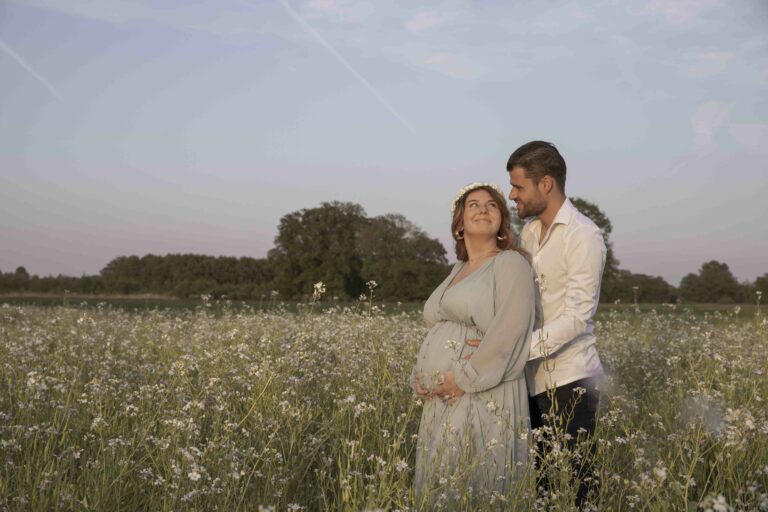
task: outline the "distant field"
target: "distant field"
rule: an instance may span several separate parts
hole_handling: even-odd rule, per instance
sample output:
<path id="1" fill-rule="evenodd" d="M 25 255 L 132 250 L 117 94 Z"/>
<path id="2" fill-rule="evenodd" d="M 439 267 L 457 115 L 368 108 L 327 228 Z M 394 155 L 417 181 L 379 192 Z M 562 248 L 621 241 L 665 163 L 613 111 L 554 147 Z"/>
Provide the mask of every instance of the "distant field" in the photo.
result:
<path id="1" fill-rule="evenodd" d="M 80 306 L 79 299 L 69 298 L 70 307 L 17 306 L 2 297 L 0 313 L 0 510 L 417 510 L 412 491 L 415 440 L 421 407 L 406 384 L 413 357 L 426 331 L 414 306 L 410 312 L 388 313 L 393 306 L 358 304 L 336 308 L 305 305 L 292 312 L 273 305 L 269 310 L 209 303 L 170 308 L 165 301 L 140 307 Z M 745 307 L 695 308 L 602 306 L 597 328 L 601 356 L 610 375 L 603 386 L 596 465 L 602 483 L 599 510 L 768 510 L 768 325 L 762 312 Z M 556 496 L 537 502 L 530 470 L 504 504 L 483 501 L 480 510 L 567 510 L 573 491 L 566 474 L 568 452 L 561 451 L 547 468 L 555 483 Z M 461 499 L 468 491 L 456 482 L 447 482 L 442 492 Z"/>
<path id="2" fill-rule="evenodd" d="M 249 309 L 260 311 L 274 310 L 277 306 L 295 313 L 301 309 L 302 303 L 295 301 L 279 302 L 266 299 L 245 301 L 233 300 L 222 300 L 182 299 L 152 295 L 98 296 L 52 295 L 36 295 L 32 294 L 18 295 L 0 295 L 0 305 L 53 307 L 62 306 L 88 308 L 107 305 L 114 308 L 129 310 L 171 309 L 176 310 L 194 309 L 206 303 L 216 308 Z M 748 318 L 754 315 L 756 305 L 752 303 L 748 304 L 714 304 L 685 303 L 681 304 L 640 304 L 636 307 L 642 312 L 654 311 L 680 313 L 688 312 L 699 313 L 720 311 L 733 314 L 740 318 Z M 388 313 L 413 312 L 420 312 L 423 306 L 423 302 L 395 303 L 376 304 Z M 318 310 L 341 307 L 360 310 L 367 308 L 366 303 L 355 301 L 321 301 L 314 306 Z M 635 304 L 600 303 L 598 315 L 611 311 L 635 311 Z"/>

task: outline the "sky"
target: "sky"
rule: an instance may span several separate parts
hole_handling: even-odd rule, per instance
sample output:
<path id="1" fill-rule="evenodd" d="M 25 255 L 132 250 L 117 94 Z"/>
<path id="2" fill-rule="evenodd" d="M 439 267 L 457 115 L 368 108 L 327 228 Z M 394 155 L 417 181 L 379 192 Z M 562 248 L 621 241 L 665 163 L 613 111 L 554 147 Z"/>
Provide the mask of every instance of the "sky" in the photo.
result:
<path id="1" fill-rule="evenodd" d="M 223 0 L 218 2 L 90 0 L 2 0 L 0 12 L 0 271 L 9 272 L 22 265 L 32 274 L 92 275 L 117 256 L 177 253 L 266 257 L 282 215 L 333 200 L 360 203 L 369 216 L 399 212 L 450 249 L 450 204 L 457 190 L 471 181 L 491 181 L 509 190 L 506 159 L 522 143 L 540 138 L 556 144 L 568 164 L 566 194 L 595 202 L 614 224 L 611 239 L 621 268 L 666 278 L 673 285 L 711 259 L 726 262 L 739 280 L 752 280 L 768 271 L 768 4 L 764 0 L 518 1 Z"/>

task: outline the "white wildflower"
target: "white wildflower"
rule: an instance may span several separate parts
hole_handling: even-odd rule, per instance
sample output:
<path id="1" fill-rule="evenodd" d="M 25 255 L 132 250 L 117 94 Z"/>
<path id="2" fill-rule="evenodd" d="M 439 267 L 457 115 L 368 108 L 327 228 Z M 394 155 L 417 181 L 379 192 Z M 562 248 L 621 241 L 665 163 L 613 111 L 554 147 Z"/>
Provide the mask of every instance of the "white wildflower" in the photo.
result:
<path id="1" fill-rule="evenodd" d="M 313 297 L 313 301 L 315 301 L 319 300 L 326 291 L 326 287 L 324 283 L 320 281 L 314 284 Z"/>
<path id="2" fill-rule="evenodd" d="M 720 493 L 715 499 L 709 496 L 704 500 L 700 506 L 705 509 L 705 512 L 733 512 L 734 508 L 729 505 L 725 497 Z"/>
<path id="3" fill-rule="evenodd" d="M 486 444 L 486 449 L 490 451 L 502 445 L 497 439 L 493 438 Z"/>

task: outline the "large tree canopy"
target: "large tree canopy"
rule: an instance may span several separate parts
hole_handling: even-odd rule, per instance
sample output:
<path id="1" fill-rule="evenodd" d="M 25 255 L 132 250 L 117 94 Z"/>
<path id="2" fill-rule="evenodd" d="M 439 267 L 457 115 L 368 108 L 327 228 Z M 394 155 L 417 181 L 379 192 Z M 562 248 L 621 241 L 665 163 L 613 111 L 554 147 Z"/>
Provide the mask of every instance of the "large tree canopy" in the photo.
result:
<path id="1" fill-rule="evenodd" d="M 311 293 L 314 282 L 323 281 L 329 296 L 356 297 L 365 289 L 360 273 L 362 263 L 356 250 L 356 242 L 359 232 L 367 220 L 362 206 L 353 203 L 329 202 L 315 208 L 301 210 L 285 215 L 280 221 L 274 248 L 268 253 L 275 266 L 275 286 L 286 298 Z"/>
<path id="2" fill-rule="evenodd" d="M 377 297 L 388 300 L 419 300 L 425 298 L 447 273 L 445 250 L 438 240 L 432 239 L 402 216 L 393 214 L 368 218 L 361 206 L 351 203 L 331 202 L 312 209 L 305 209 L 288 214 L 281 219 L 274 249 L 268 254 L 275 267 L 275 286 L 286 298 L 309 293 L 314 283 L 320 281 L 324 282 L 328 296 L 355 298 L 367 290 L 365 282 L 377 281 Z"/>
<path id="3" fill-rule="evenodd" d="M 357 242 L 357 251 L 363 264 L 360 274 L 365 282 L 372 280 L 378 284 L 377 296 L 383 300 L 412 300 L 423 299 L 445 276 L 449 271 L 446 258 L 446 251 L 438 240 L 429 238 L 426 234 L 401 215 L 390 214 L 369 219 L 360 231 Z"/>
<path id="4" fill-rule="evenodd" d="M 682 298 L 691 302 L 723 303 L 740 302 L 744 300 L 744 290 L 732 273 L 727 264 L 712 260 L 702 265 L 698 274 L 690 273 L 683 278 L 680 284 L 679 291 Z"/>

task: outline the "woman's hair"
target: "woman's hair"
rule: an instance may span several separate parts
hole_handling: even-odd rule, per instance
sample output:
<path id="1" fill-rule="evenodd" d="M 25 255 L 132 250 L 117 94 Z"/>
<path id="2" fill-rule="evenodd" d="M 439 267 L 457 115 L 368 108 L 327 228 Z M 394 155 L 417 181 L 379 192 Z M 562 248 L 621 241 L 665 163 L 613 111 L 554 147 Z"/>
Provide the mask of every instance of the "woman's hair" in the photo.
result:
<path id="1" fill-rule="evenodd" d="M 480 186 L 466 192 L 457 203 L 453 216 L 451 227 L 451 232 L 455 242 L 455 246 L 456 256 L 459 261 L 468 261 L 468 255 L 463 237 L 463 235 L 457 235 L 463 220 L 466 199 L 470 192 L 481 189 L 487 191 L 498 205 L 501 216 L 501 221 L 499 231 L 496 237 L 496 245 L 501 250 L 514 250 L 520 253 L 528 259 L 527 252 L 519 247 L 518 238 L 513 233 L 511 229 L 511 214 L 504 197 L 496 190 L 492 187 L 488 186 Z"/>

